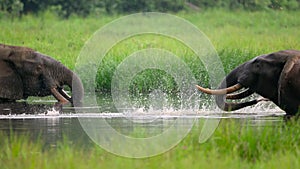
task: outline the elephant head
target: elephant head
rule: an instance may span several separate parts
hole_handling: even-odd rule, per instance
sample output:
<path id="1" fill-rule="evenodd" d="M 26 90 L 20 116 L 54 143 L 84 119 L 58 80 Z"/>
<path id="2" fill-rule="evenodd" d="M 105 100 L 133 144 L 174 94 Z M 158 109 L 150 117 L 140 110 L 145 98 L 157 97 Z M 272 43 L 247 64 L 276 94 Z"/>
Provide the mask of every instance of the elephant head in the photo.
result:
<path id="1" fill-rule="evenodd" d="M 269 100 L 273 102 L 289 115 L 295 115 L 298 111 L 300 103 L 300 81 L 299 77 L 300 73 L 300 51 L 294 50 L 285 50 L 259 56 L 239 66 L 229 73 L 221 83 L 218 89 L 214 90 L 208 89 L 197 85 L 197 88 L 201 91 L 208 94 L 216 95 L 215 101 L 220 109 L 227 111 L 231 111 L 236 110 L 253 105 L 261 101 L 265 101 Z M 263 97 L 263 99 L 257 99 L 240 103 L 232 102 L 227 102 L 227 100 L 242 99 L 247 97 L 254 93 L 256 93 Z M 242 92 L 236 93 L 240 91 Z"/>
<path id="2" fill-rule="evenodd" d="M 83 98 L 83 86 L 78 76 L 62 64 L 50 57 L 35 51 L 30 48 L 16 46 L 12 46 L 0 44 L 0 101 L 4 102 L 22 99 L 26 99 L 30 96 L 44 96 L 53 95 L 58 101 L 60 105 L 71 102 L 73 106 L 80 106 Z M 63 89 L 64 85 L 69 86 L 72 91 L 72 97 L 65 93 Z"/>

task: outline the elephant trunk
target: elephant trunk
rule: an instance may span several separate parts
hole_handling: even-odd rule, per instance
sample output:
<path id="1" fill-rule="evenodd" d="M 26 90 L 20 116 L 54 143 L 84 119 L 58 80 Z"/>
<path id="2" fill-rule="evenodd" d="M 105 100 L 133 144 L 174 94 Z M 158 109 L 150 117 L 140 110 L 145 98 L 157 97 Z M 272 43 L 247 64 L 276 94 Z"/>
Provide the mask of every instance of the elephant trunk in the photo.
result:
<path id="1" fill-rule="evenodd" d="M 215 100 L 219 108 L 225 111 L 232 111 L 236 110 L 249 106 L 253 105 L 263 100 L 253 100 L 245 102 L 240 103 L 226 102 L 226 99 L 241 99 L 246 97 L 252 94 L 254 92 L 247 90 L 239 94 L 227 95 L 228 93 L 223 94 L 219 95 L 216 95 Z M 219 87 L 219 89 L 227 88 L 229 86 L 237 86 L 237 84 L 240 88 L 238 90 L 234 90 L 237 91 L 244 87 L 238 81 L 238 77 L 239 77 L 241 72 L 242 66 L 240 66 L 228 74 Z"/>
<path id="2" fill-rule="evenodd" d="M 228 93 L 223 93 L 225 94 L 217 95 L 215 96 L 215 100 L 218 107 L 223 110 L 225 111 L 229 111 L 238 109 L 238 108 L 235 103 L 230 103 L 226 102 L 226 94 Z M 228 88 L 226 87 L 231 86 L 238 84 L 237 77 L 238 70 L 236 69 L 235 69 L 226 76 L 226 77 L 222 82 L 218 89 Z"/>
<path id="3" fill-rule="evenodd" d="M 230 100 L 237 99 L 242 99 L 252 94 L 253 94 L 253 92 L 249 90 L 236 94 L 227 95 L 229 94 L 238 91 L 243 88 L 243 85 L 238 82 L 238 77 L 240 76 L 241 70 L 243 66 L 240 66 L 228 74 L 224 80 L 222 82 L 218 89 L 216 90 L 207 89 L 197 85 L 198 90 L 199 90 L 207 94 L 216 95 L 215 99 L 217 106 L 221 109 L 225 111 L 232 111 L 240 109 L 244 107 L 253 105 L 264 100 L 254 100 L 246 102 L 240 103 L 226 102 L 226 99 L 232 99 Z"/>
<path id="4" fill-rule="evenodd" d="M 73 106 L 77 107 L 81 107 L 83 102 L 84 90 L 83 85 L 80 79 L 75 73 L 68 69 L 66 69 L 64 70 L 68 72 L 64 74 L 66 75 L 64 79 L 65 80 L 65 84 L 69 86 L 71 88 L 72 94 L 70 102 L 71 102 Z"/>

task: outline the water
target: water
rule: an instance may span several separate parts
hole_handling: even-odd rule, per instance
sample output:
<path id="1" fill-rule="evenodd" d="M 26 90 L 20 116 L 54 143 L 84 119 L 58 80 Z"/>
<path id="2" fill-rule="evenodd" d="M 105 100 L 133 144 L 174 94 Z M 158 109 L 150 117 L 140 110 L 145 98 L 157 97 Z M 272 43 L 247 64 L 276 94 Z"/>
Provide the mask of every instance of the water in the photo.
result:
<path id="1" fill-rule="evenodd" d="M 125 135 L 132 136 L 138 131 L 143 132 L 142 136 L 151 137 L 159 134 L 173 125 L 178 118 L 187 119 L 203 120 L 204 119 L 235 119 L 239 121 L 244 125 L 255 126 L 271 126 L 279 124 L 282 121 L 284 113 L 274 106 L 269 107 L 264 105 L 258 105 L 255 107 L 243 109 L 244 110 L 228 113 L 216 113 L 210 110 L 201 109 L 196 111 L 190 111 L 182 112 L 169 109 L 162 112 L 160 111 L 145 111 L 141 109 L 134 112 L 122 113 L 116 113 L 114 109 L 110 108 L 109 104 L 104 104 L 100 107 L 87 107 L 79 108 L 80 112 L 76 112 L 73 107 L 64 107 L 61 113 L 56 111 L 52 108 L 53 102 L 41 102 L 37 101 L 29 104 L 24 102 L 20 102 L 11 104 L 0 104 L 0 132 L 10 135 L 12 133 L 22 135 L 28 135 L 34 140 L 42 140 L 48 148 L 57 146 L 57 141 L 62 141 L 66 136 L 71 143 L 77 143 L 86 145 L 90 145 L 92 142 L 83 129 L 79 119 L 103 119 L 115 130 Z M 98 114 L 99 108 L 102 113 Z"/>

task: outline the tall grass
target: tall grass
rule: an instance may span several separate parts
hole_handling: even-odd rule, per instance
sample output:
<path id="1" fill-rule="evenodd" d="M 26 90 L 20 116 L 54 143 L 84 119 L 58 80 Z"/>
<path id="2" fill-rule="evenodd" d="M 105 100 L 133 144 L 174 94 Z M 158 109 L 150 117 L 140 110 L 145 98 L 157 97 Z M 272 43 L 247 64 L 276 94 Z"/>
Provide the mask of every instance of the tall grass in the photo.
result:
<path id="1" fill-rule="evenodd" d="M 210 10 L 199 13 L 179 13 L 178 16 L 185 18 L 205 33 L 215 47 L 224 65 L 225 72 L 228 72 L 238 65 L 258 55 L 284 49 L 300 49 L 299 39 L 300 35 L 299 29 L 300 21 L 297 17 L 300 13 L 296 11 L 273 11 L 247 12 L 243 11 L 227 12 L 220 10 Z M 83 45 L 93 34 L 97 30 L 120 16 L 103 16 L 83 18 L 71 18 L 68 20 L 62 20 L 49 13 L 44 13 L 40 17 L 30 16 L 24 16 L 22 19 L 13 21 L 4 19 L 0 21 L 1 28 L 0 37 L 0 42 L 15 45 L 29 46 L 41 52 L 49 55 L 59 60 L 64 64 L 73 69 L 78 55 Z M 165 37 L 153 35 L 144 35 L 125 40 L 118 44 L 108 52 L 98 72 L 97 81 L 97 89 L 100 91 L 109 91 L 111 79 L 117 65 L 125 58 L 132 53 L 138 50 L 156 47 L 168 50 L 181 57 L 188 64 L 197 80 L 203 85 L 207 85 L 208 81 L 205 70 L 201 62 L 185 45 Z M 151 73 L 145 73 L 140 79 L 146 80 L 136 84 L 137 88 L 142 86 L 150 81 L 155 81 L 155 76 L 151 77 Z M 174 90 L 176 87 L 170 77 L 167 77 L 170 90 Z"/>
<path id="2" fill-rule="evenodd" d="M 10 137 L 6 137 L 1 134 L 2 141 L 0 143 L 0 164 L 1 168 L 70 168 L 112 168 L 110 169 L 119 168 L 233 168 L 300 168 L 300 162 L 298 158 L 300 151 L 299 147 L 300 131 L 299 123 L 293 121 L 272 126 L 251 126 L 240 121 L 230 120 L 223 120 L 214 134 L 205 144 L 198 144 L 198 138 L 202 123 L 202 121 L 195 127 L 192 130 L 184 140 L 175 147 L 167 152 L 157 156 L 141 159 L 130 159 L 117 156 L 109 153 L 96 146 L 87 147 L 70 143 L 67 139 L 58 143 L 55 148 L 47 149 L 43 149 L 42 142 L 31 141 L 28 136 L 20 136 L 14 135 Z"/>

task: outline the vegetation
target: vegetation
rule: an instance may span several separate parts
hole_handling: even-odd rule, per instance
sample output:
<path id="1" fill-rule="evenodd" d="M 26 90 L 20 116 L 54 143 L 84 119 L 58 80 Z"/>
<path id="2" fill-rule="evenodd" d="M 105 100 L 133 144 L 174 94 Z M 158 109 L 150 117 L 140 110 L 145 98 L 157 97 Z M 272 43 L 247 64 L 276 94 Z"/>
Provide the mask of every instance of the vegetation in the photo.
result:
<path id="1" fill-rule="evenodd" d="M 283 123 L 275 126 L 252 127 L 233 120 L 223 120 L 213 136 L 204 144 L 199 144 L 198 139 L 200 128 L 196 126 L 188 136 L 176 147 L 164 154 L 146 159 L 127 159 L 108 153 L 96 146 L 86 147 L 79 145 L 73 144 L 67 140 L 57 143 L 57 147 L 44 149 L 42 141 L 32 141 L 30 137 L 24 136 L 0 134 L 0 165 L 2 169 L 13 168 L 299 168 L 299 148 L 300 126 L 298 122 Z M 212 9 L 206 11 L 194 13 L 184 11 L 177 14 L 194 24 L 207 35 L 219 54 L 227 73 L 241 63 L 261 54 L 284 49 L 300 49 L 300 22 L 298 18 L 300 11 L 260 11 L 250 12 L 237 10 L 233 12 Z M 111 21 L 119 17 L 119 15 L 109 16 L 105 14 L 90 16 L 86 18 L 71 17 L 67 20 L 59 19 L 49 11 L 36 16 L 30 14 L 14 20 L 4 18 L 2 12 L 0 22 L 1 27 L 0 36 L 0 42 L 6 44 L 27 46 L 54 57 L 73 70 L 77 57 L 83 45 L 95 31 Z M 195 56 L 184 44 L 164 37 L 152 35 L 146 35 L 127 39 L 118 44 L 108 52 L 98 72 L 97 83 L 97 91 L 106 92 L 110 90 L 110 81 L 116 67 L 129 54 L 135 51 L 152 47 L 159 47 L 172 51 L 186 61 L 199 83 L 206 84 L 207 78 L 200 62 L 194 60 Z M 160 72 L 145 72 L 139 80 L 134 81 L 134 85 L 139 87 L 151 81 L 157 81 Z M 174 88 L 172 80 L 168 80 L 165 85 Z"/>
<path id="2" fill-rule="evenodd" d="M 114 155 L 106 152 L 96 145 L 92 145 L 88 147 L 74 144 L 69 140 L 65 139 L 64 141 L 58 142 L 56 147 L 43 149 L 43 143 L 39 141 L 32 141 L 26 136 L 11 135 L 10 138 L 1 133 L 2 140 L 0 143 L 0 164 L 2 169 L 15 168 L 43 168 L 47 169 L 62 168 L 74 168 L 78 169 L 83 168 L 181 168 L 233 168 L 300 168 L 299 156 L 300 150 L 300 123 L 292 121 L 288 123 L 276 123 L 276 126 L 251 126 L 244 122 L 227 119 L 222 121 L 219 127 L 214 134 L 206 143 L 198 144 L 198 138 L 200 131 L 201 121 L 193 129 L 184 140 L 175 147 L 167 152 L 157 156 L 141 159 L 130 159 Z"/>
<path id="3" fill-rule="evenodd" d="M 105 13 L 109 14 L 116 13 L 120 13 L 145 12 L 153 11 L 160 12 L 174 12 L 194 10 L 202 10 L 212 9 L 241 10 L 255 11 L 264 10 L 296 10 L 300 8 L 300 0 L 153 0 L 149 1 L 145 0 L 133 0 L 129 1 L 119 0 L 50 0 L 46 1 L 40 0 L 0 0 L 0 13 L 15 17 L 20 17 L 24 14 L 32 13 L 37 14 L 45 10 L 50 10 L 56 12 L 61 17 L 68 18 L 72 15 L 76 15 L 85 17 L 91 14 L 100 13 Z"/>
<path id="4" fill-rule="evenodd" d="M 300 49 L 300 45 L 299 41 L 300 33 L 298 29 L 300 25 L 300 21 L 297 17 L 300 13 L 297 11 L 273 11 L 247 12 L 243 11 L 227 12 L 220 10 L 213 10 L 199 13 L 182 12 L 177 15 L 189 21 L 205 33 L 215 47 L 223 63 L 226 72 L 228 72 L 238 65 L 258 55 L 285 49 Z M 57 59 L 70 68 L 74 69 L 77 57 L 83 45 L 92 35 L 97 30 L 120 16 L 109 16 L 105 15 L 97 16 L 93 16 L 83 19 L 76 17 L 71 18 L 68 20 L 61 20 L 51 13 L 46 12 L 37 17 L 29 15 L 19 20 L 12 21 L 7 19 L 0 19 L 1 30 L 0 35 L 0 42 L 15 45 L 29 46 L 41 52 L 49 55 Z M 208 78 L 204 67 L 201 62 L 193 52 L 182 43 L 162 36 L 152 35 L 144 35 L 127 39 L 114 46 L 106 55 L 99 69 L 96 84 L 98 92 L 109 92 L 111 87 L 111 79 L 116 68 L 122 61 L 126 57 L 139 50 L 156 47 L 168 50 L 179 56 L 182 60 L 188 64 L 199 84 L 206 86 L 208 85 Z M 157 77 L 161 72 L 153 70 L 143 72 L 135 78 L 131 88 L 139 90 L 132 92 L 141 93 L 147 93 L 159 85 L 166 86 L 169 92 L 176 91 L 177 87 L 171 77 L 165 76 L 166 82 L 158 83 Z"/>

